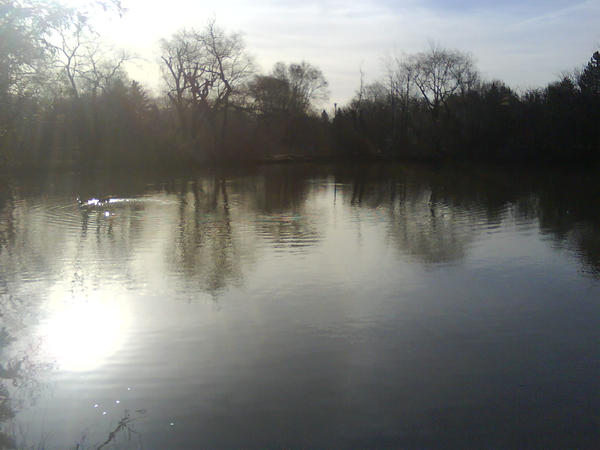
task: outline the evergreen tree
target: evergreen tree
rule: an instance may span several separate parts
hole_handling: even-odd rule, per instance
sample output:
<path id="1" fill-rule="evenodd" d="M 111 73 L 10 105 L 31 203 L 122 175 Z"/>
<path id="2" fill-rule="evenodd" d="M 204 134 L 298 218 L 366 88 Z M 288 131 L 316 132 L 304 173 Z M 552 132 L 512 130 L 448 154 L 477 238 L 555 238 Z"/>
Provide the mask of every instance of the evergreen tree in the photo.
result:
<path id="1" fill-rule="evenodd" d="M 588 96 L 600 96 L 600 51 L 595 51 L 579 78 L 578 83 L 582 93 Z"/>

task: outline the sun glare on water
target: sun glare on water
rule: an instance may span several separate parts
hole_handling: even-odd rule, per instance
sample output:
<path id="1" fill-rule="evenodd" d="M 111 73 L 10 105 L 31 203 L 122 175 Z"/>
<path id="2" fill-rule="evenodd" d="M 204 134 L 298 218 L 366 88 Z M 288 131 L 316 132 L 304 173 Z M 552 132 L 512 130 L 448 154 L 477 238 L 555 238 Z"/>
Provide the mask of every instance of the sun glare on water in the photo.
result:
<path id="1" fill-rule="evenodd" d="M 89 296 L 78 298 L 73 298 L 68 295 L 49 299 L 46 318 L 41 327 L 41 334 L 44 344 L 45 354 L 58 369 L 64 371 L 90 371 L 96 369 L 104 364 L 124 346 L 130 325 L 131 319 L 126 300 L 113 295 L 109 292 L 99 292 Z"/>

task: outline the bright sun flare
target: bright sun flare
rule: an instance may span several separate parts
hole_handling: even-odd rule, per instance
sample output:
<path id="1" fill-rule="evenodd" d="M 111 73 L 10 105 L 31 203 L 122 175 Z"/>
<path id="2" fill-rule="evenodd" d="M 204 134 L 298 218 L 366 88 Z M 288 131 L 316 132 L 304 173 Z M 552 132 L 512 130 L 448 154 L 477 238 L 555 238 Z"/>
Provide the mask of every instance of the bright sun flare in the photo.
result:
<path id="1" fill-rule="evenodd" d="M 56 364 L 60 370 L 71 371 L 88 371 L 96 369 L 103 364 L 124 345 L 131 320 L 126 301 L 108 293 L 99 292 L 93 296 L 85 298 L 73 299 L 66 296 L 49 300 L 47 319 L 42 323 L 41 332 L 44 342 L 45 352 L 52 362 Z"/>

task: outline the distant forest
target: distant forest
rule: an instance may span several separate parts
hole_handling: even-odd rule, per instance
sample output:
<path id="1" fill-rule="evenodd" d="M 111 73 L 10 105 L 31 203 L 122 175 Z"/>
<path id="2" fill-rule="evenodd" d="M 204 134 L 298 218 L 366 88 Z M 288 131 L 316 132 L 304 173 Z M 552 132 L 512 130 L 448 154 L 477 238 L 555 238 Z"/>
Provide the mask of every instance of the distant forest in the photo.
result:
<path id="1" fill-rule="evenodd" d="M 517 93 L 501 81 L 482 81 L 469 54 L 431 44 L 429 50 L 400 59 L 388 59 L 385 78 L 367 85 L 362 81 L 353 100 L 347 105 L 335 105 L 333 116 L 321 109 L 328 96 L 328 83 L 320 69 L 307 61 L 277 63 L 269 73 L 257 73 L 239 35 L 222 29 L 212 20 L 200 29 L 184 29 L 160 41 L 163 94 L 153 95 L 123 69 L 132 56 L 105 46 L 91 24 L 91 17 L 98 12 L 117 15 L 124 13 L 118 0 L 92 1 L 78 10 L 50 0 L 0 0 L 0 168 L 72 168 L 192 166 L 196 164 L 328 159 L 333 160 L 393 159 L 517 161 L 598 161 L 600 154 L 600 51 L 596 51 L 583 67 L 544 87 Z"/>

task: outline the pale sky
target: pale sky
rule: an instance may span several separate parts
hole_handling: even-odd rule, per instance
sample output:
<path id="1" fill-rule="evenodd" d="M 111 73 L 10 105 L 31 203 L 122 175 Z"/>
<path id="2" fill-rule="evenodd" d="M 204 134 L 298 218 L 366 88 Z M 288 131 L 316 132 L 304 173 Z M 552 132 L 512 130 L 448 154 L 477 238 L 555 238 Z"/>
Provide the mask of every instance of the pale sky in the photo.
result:
<path id="1" fill-rule="evenodd" d="M 430 41 L 471 54 L 484 79 L 501 79 L 515 89 L 540 87 L 559 78 L 562 73 L 582 66 L 600 46 L 600 0 L 550 0 L 421 0 L 368 0 L 364 1 L 314 0 L 235 0 L 227 1 L 183 0 L 122 0 L 128 10 L 121 20 L 117 16 L 97 26 L 103 36 L 144 59 L 129 67 L 130 76 L 158 92 L 161 85 L 159 68 L 159 38 L 168 37 L 181 27 L 201 29 L 211 17 L 216 18 L 217 25 L 230 32 L 242 32 L 249 53 L 253 56 L 259 71 L 269 72 L 276 61 L 293 62 L 304 60 L 320 67 L 330 84 L 330 107 L 335 102 L 341 105 L 349 101 L 359 87 L 361 66 L 367 83 L 383 76 L 385 56 L 409 54 L 427 49 Z"/>

